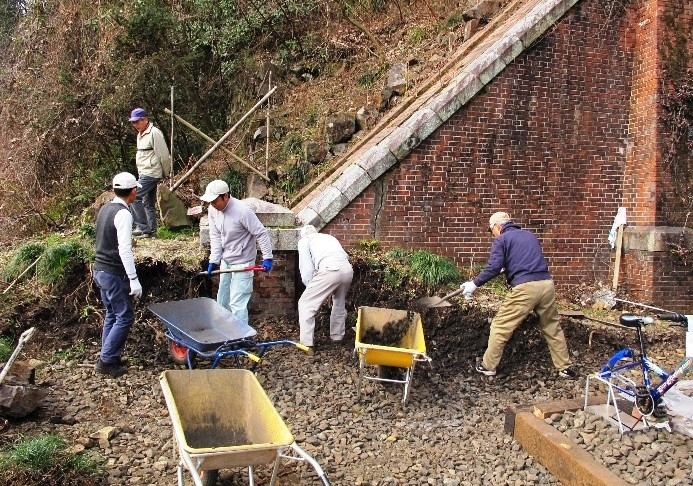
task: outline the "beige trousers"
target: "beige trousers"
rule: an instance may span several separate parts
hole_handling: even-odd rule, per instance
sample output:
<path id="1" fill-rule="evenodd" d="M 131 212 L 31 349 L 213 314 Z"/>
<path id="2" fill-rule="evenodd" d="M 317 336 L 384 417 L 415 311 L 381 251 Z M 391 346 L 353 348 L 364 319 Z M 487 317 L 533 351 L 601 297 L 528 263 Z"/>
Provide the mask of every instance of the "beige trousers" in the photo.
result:
<path id="1" fill-rule="evenodd" d="M 353 270 L 349 262 L 340 262 L 338 270 L 331 270 L 319 269 L 306 288 L 298 302 L 298 308 L 300 331 L 300 343 L 309 346 L 313 346 L 314 337 L 315 319 L 318 310 L 324 301 L 331 295 L 332 299 L 332 306 L 330 318 L 330 337 L 334 340 L 340 340 L 344 338 L 345 330 L 346 311 L 345 306 L 346 295 L 349 289 L 353 276 Z"/>
<path id="2" fill-rule="evenodd" d="M 487 349 L 483 357 L 482 365 L 489 370 L 495 370 L 500 362 L 505 345 L 510 339 L 514 331 L 532 311 L 536 312 L 540 320 L 539 325 L 540 331 L 547 343 L 554 366 L 560 370 L 570 366 L 570 358 L 564 334 L 560 326 L 558 310 L 555 300 L 555 290 L 553 280 L 544 280 L 524 283 L 516 286 L 509 292 L 496 315 L 492 320 Z"/>

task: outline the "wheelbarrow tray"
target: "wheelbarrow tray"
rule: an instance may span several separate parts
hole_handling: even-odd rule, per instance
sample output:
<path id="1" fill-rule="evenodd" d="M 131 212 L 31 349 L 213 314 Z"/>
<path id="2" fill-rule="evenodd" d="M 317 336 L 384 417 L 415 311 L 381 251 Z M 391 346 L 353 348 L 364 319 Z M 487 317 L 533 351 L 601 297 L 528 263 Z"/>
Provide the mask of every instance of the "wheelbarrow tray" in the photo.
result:
<path id="1" fill-rule="evenodd" d="M 281 448 L 289 446 L 294 442 L 294 438 L 253 373 L 244 369 L 167 370 L 162 373 L 160 382 L 181 454 L 185 454 L 194 460 L 199 470 L 213 470 L 270 463 L 276 460 Z"/>
<path id="2" fill-rule="evenodd" d="M 358 309 L 356 332 L 355 348 L 363 357 L 367 364 L 405 368 L 410 368 L 417 357 L 425 355 L 426 351 L 421 314 L 413 313 L 409 327 L 395 346 L 386 346 L 364 343 L 360 340 L 369 329 L 381 331 L 386 324 L 406 318 L 408 311 L 374 307 L 363 306 Z"/>
<path id="3" fill-rule="evenodd" d="M 241 340 L 255 336 L 256 332 L 252 327 L 237 318 L 228 310 L 217 303 L 214 299 L 204 297 L 174 301 L 151 304 L 148 309 L 164 322 L 172 338 L 189 348 L 202 353 L 216 350 L 225 343 Z"/>

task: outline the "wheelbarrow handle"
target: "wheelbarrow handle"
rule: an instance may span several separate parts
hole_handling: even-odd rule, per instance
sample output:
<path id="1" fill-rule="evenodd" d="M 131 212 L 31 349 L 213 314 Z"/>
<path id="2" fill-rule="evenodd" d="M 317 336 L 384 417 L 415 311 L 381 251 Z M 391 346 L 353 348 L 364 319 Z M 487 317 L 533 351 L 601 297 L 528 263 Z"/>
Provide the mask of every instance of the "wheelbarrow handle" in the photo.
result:
<path id="1" fill-rule="evenodd" d="M 243 268 L 230 269 L 216 270 L 209 273 L 205 271 L 199 272 L 198 275 L 215 275 L 225 273 L 245 272 L 248 271 L 265 271 L 264 267 L 260 265 L 254 265 L 256 266 L 251 266 Z"/>

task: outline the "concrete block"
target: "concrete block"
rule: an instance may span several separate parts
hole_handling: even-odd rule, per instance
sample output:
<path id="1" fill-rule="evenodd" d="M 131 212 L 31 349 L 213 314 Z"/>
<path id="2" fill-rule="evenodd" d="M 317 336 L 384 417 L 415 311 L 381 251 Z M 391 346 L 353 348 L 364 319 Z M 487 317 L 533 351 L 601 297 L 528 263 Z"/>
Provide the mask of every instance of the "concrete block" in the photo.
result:
<path id="1" fill-rule="evenodd" d="M 632 250 L 639 250 L 651 252 L 662 252 L 671 250 L 669 244 L 677 244 L 682 230 L 682 227 L 646 226 L 627 226 L 624 231 L 623 247 L 625 251 Z M 686 228 L 684 235 L 684 240 L 689 248 L 693 244 L 693 230 Z"/>
<path id="2" fill-rule="evenodd" d="M 429 108 L 423 108 L 416 111 L 407 121 L 405 125 L 411 128 L 413 134 L 413 138 L 419 140 L 424 140 L 439 127 L 443 124 L 442 120 L 438 117 L 437 113 Z"/>
<path id="3" fill-rule="evenodd" d="M 449 85 L 435 96 L 431 102 L 426 105 L 426 107 L 437 113 L 438 117 L 443 121 L 447 120 L 471 99 L 482 89 L 484 85 L 480 80 L 478 76 L 473 75 L 468 72 L 462 72 L 450 81 Z"/>
<path id="4" fill-rule="evenodd" d="M 372 180 L 363 167 L 353 164 L 352 164 L 338 177 L 336 181 L 332 183 L 332 186 L 339 190 L 349 201 L 352 201 L 372 183 Z"/>
<path id="5" fill-rule="evenodd" d="M 518 443 L 560 481 L 563 486 L 625 486 L 629 484 L 623 480 L 597 461 L 587 452 L 570 439 L 553 427 L 529 412 L 520 412 L 515 415 L 514 438 Z"/>
<path id="6" fill-rule="evenodd" d="M 314 226 L 315 228 L 319 230 L 326 225 L 327 222 L 323 220 L 314 208 L 310 207 L 306 207 L 297 214 L 296 217 L 298 221 L 300 226 L 309 224 Z"/>
<path id="7" fill-rule="evenodd" d="M 523 19 L 524 25 L 524 30 L 517 35 L 525 48 L 528 48 L 565 14 L 578 0 L 551 0 L 553 1 L 541 2 L 530 11 Z"/>
<path id="8" fill-rule="evenodd" d="M 329 186 L 309 203 L 308 208 L 312 208 L 319 216 L 322 221 L 328 222 L 332 220 L 342 209 L 348 205 L 350 201 L 335 187 Z"/>
<path id="9" fill-rule="evenodd" d="M 421 141 L 416 135 L 412 128 L 405 125 L 401 125 L 388 134 L 378 145 L 388 150 L 392 153 L 397 160 L 403 160 Z"/>
<path id="10" fill-rule="evenodd" d="M 199 228 L 200 238 L 200 246 L 203 248 L 210 248 L 209 223 L 208 217 L 209 216 L 205 215 L 200 218 Z"/>
<path id="11" fill-rule="evenodd" d="M 254 211 L 260 221 L 267 227 L 296 227 L 295 216 L 291 210 L 280 205 L 272 203 L 255 198 L 246 198 L 241 201 L 246 204 Z"/>
<path id="12" fill-rule="evenodd" d="M 399 161 L 395 157 L 387 148 L 379 144 L 369 149 L 357 160 L 356 164 L 363 168 L 367 173 L 369 177 L 373 180 L 377 179 Z"/>
<path id="13" fill-rule="evenodd" d="M 293 251 L 297 250 L 297 243 L 300 236 L 300 228 L 268 228 L 268 233 L 272 243 L 273 251 Z"/>

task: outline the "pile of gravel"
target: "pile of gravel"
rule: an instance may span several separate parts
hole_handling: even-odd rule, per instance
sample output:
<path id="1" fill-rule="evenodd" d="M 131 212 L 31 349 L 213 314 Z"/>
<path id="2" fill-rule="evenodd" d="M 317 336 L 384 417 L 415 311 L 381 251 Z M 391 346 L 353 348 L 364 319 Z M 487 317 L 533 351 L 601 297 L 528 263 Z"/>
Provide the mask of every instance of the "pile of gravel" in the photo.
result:
<path id="1" fill-rule="evenodd" d="M 272 347 L 258 369 L 257 377 L 299 444 L 321 464 L 333 485 L 516 485 L 558 485 L 558 480 L 528 454 L 504 430 L 505 409 L 510 405 L 579 397 L 583 396 L 585 380 L 560 380 L 553 369 L 506 366 L 504 373 L 490 379 L 474 374 L 470 366 L 443 373 L 444 363 L 422 364 L 416 368 L 409 402 L 403 407 L 403 385 L 367 382 L 362 386 L 362 400 L 357 402 L 358 360 L 353 355 L 353 340 L 321 348 L 312 357 L 293 347 Z M 59 362 L 40 371 L 38 381 L 50 391 L 46 403 L 36 420 L 13 422 L 1 438 L 5 444 L 18 437 L 50 431 L 70 440 L 76 447 L 96 450 L 105 457 L 109 484 L 175 485 L 177 457 L 174 447 L 171 424 L 158 379 L 162 371 L 174 368 L 161 351 L 156 359 L 135 355 L 127 376 L 114 380 L 95 373 L 91 362 Z M 631 484 L 693 484 L 693 441 L 680 434 L 657 430 L 633 433 L 624 437 L 600 418 L 578 412 L 547 419 Z M 312 469 L 304 463 L 287 462 L 282 465 L 280 485 L 319 485 Z M 246 470 L 222 470 L 219 485 L 248 484 Z M 256 467 L 256 482 L 265 484 L 271 472 L 269 465 Z M 115 427 L 115 435 L 109 440 L 91 438 L 105 427 Z M 234 404 L 218 403 L 219 410 Z M 92 357 L 98 350 L 93 342 Z"/>

